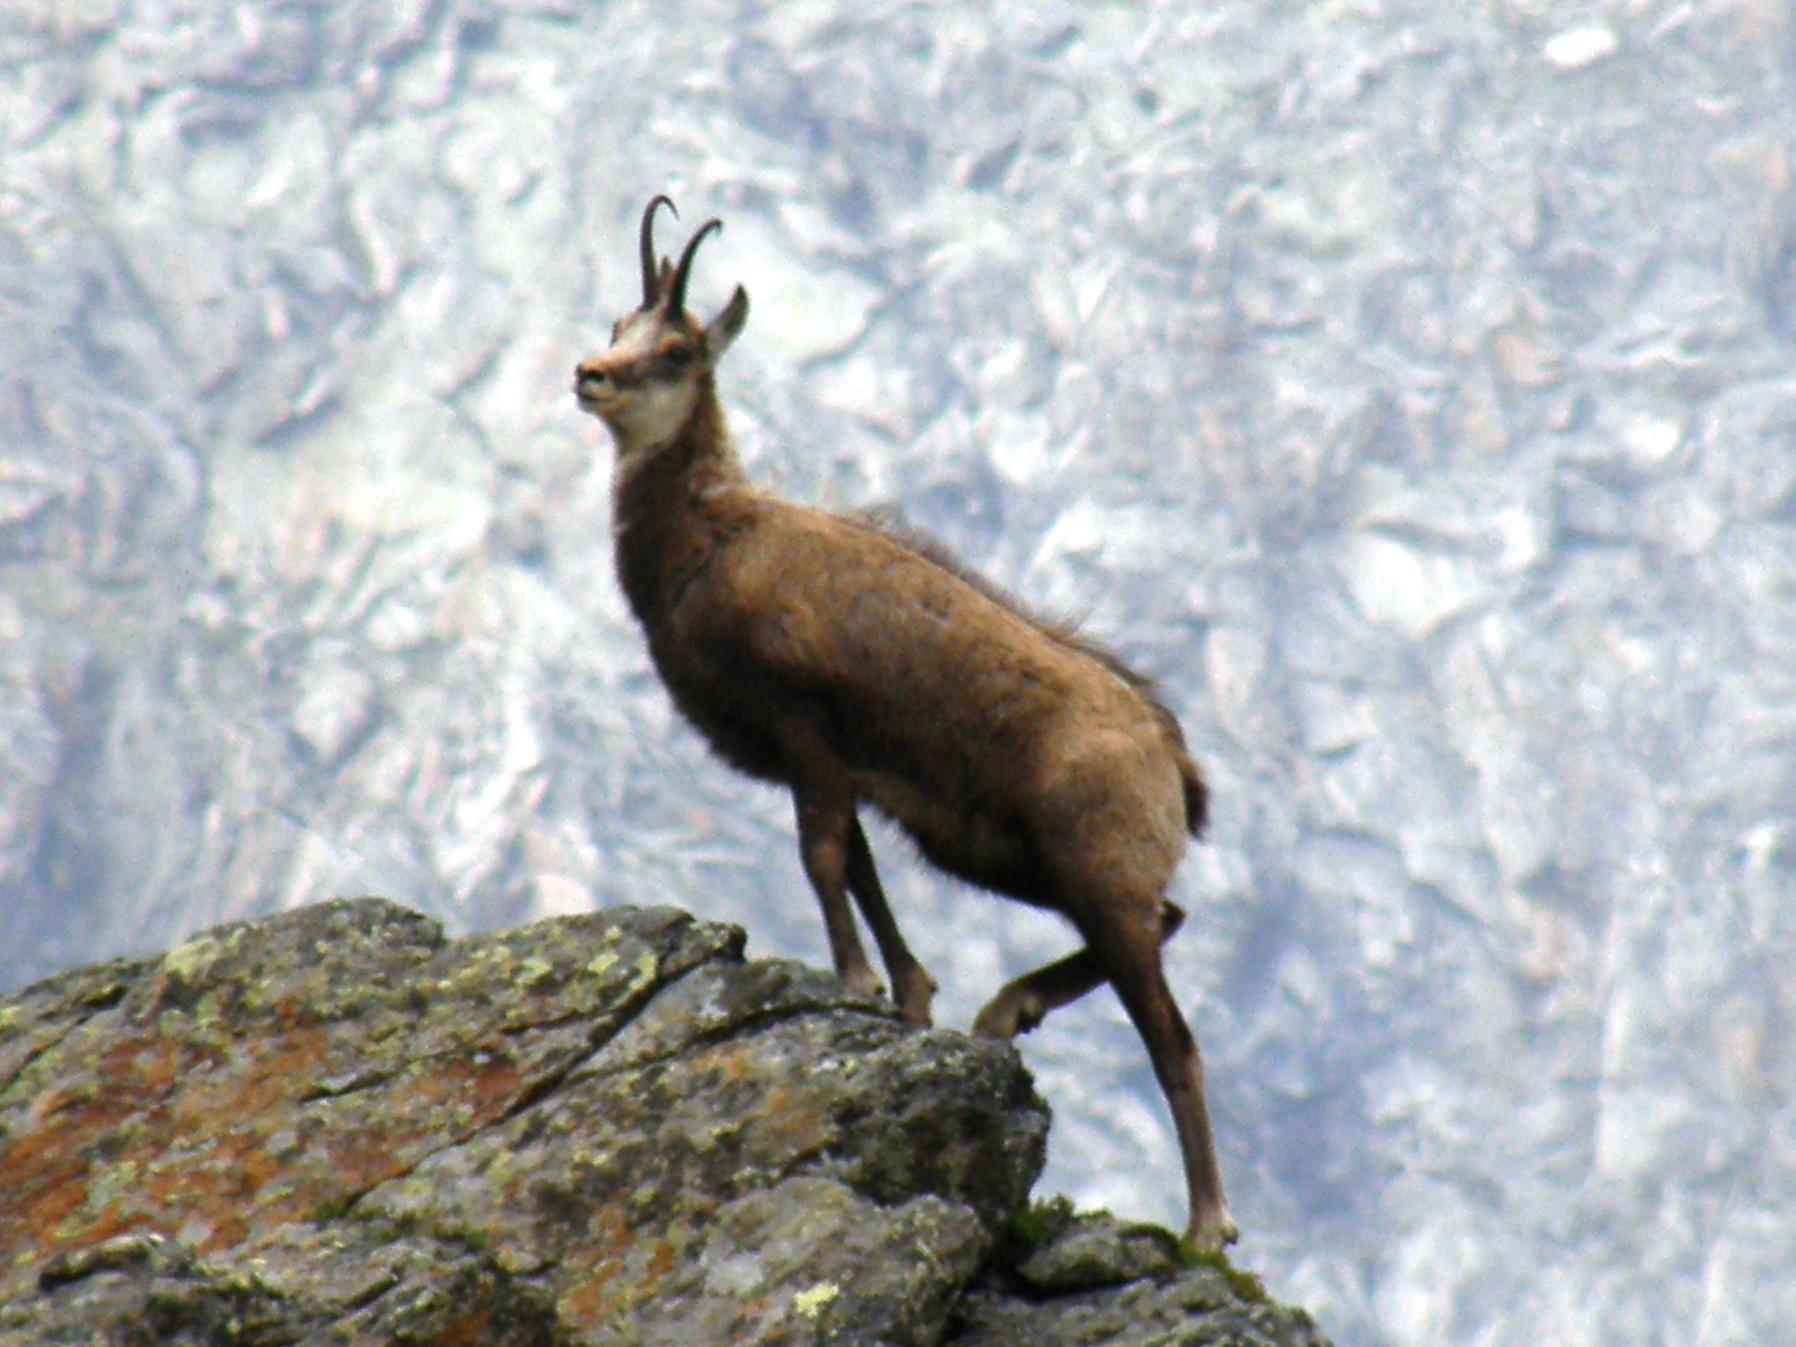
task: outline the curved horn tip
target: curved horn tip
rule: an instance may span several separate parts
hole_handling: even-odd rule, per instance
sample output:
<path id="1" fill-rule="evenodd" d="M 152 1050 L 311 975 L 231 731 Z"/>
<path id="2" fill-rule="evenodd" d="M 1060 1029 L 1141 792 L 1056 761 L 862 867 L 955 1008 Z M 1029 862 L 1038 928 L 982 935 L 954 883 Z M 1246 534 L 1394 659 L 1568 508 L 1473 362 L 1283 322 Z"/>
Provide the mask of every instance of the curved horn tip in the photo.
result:
<path id="1" fill-rule="evenodd" d="M 667 303 L 667 312 L 670 317 L 677 317 L 683 314 L 686 289 L 693 259 L 699 246 L 707 235 L 713 231 L 721 232 L 723 228 L 722 220 L 714 217 L 701 226 L 688 242 L 675 269 Z"/>
<path id="2" fill-rule="evenodd" d="M 678 218 L 677 208 L 667 194 L 657 194 L 647 203 L 641 221 L 639 242 L 643 289 L 643 308 L 651 308 L 656 301 L 658 290 L 658 272 L 654 262 L 653 221 L 658 208 L 665 206 Z"/>

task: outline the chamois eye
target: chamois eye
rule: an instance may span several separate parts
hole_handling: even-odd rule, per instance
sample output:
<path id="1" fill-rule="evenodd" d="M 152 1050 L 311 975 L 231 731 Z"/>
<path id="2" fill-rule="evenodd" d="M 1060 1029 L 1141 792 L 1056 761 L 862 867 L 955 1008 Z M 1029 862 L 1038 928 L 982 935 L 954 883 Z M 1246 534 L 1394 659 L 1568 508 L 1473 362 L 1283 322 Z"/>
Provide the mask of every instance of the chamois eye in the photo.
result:
<path id="1" fill-rule="evenodd" d="M 690 366 L 695 358 L 695 353 L 690 347 L 675 347 L 662 354 L 656 362 L 658 371 L 668 374 L 678 374 Z"/>

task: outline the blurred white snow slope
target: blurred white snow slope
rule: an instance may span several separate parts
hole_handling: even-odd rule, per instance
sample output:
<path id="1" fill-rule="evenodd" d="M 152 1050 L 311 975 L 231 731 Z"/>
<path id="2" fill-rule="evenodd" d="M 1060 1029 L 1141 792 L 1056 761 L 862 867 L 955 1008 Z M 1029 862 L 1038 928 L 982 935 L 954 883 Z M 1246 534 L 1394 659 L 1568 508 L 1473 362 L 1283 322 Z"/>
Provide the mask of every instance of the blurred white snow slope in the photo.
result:
<path id="1" fill-rule="evenodd" d="M 574 410 L 568 376 L 634 296 L 634 222 L 649 193 L 671 191 L 688 226 L 722 215 L 693 281 L 696 306 L 746 283 L 755 311 L 721 381 L 751 471 L 805 501 L 892 505 L 1039 606 L 1073 615 L 1164 684 L 1214 782 L 1218 818 L 1177 890 L 1195 915 L 1170 956 L 1207 1057 L 1244 1257 L 1346 1344 L 1769 1344 L 1796 1330 L 1796 20 L 1782 0 L 1076 4 L 803 0 L 769 2 L 6 0 L 0 11 L 0 986 L 338 892 L 383 892 L 473 929 L 609 902 L 673 900 L 748 926 L 757 950 L 824 958 L 783 799 L 710 761 L 659 692 L 609 570 L 606 435 Z M 1172 1138 L 1140 1049 L 1109 997 L 1094 997 L 1025 1044 L 1058 1115 L 1048 1188 L 1171 1222 L 1182 1218 Z M 1069 946 L 1053 922 L 933 878 L 883 835 L 886 874 L 956 1024 L 1006 975 Z"/>

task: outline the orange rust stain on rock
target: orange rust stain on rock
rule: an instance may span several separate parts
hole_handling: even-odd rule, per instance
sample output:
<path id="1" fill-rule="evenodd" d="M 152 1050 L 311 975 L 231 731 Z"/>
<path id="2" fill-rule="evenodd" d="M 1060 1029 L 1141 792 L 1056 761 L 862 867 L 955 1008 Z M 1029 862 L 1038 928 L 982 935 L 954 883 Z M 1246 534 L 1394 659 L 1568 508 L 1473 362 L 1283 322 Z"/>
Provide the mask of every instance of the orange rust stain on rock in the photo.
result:
<path id="1" fill-rule="evenodd" d="M 159 1036 L 139 1035 L 113 1044 L 88 1062 L 89 1080 L 36 1101 L 29 1130 L 0 1153 L 0 1191 L 14 1199 L 0 1204 L 0 1248 L 17 1247 L 22 1236 L 55 1247 L 79 1247 L 140 1228 L 172 1233 L 196 1216 L 213 1231 L 205 1247 L 216 1248 L 239 1242 L 258 1215 L 255 1194 L 284 1167 L 263 1145 L 266 1133 L 284 1125 L 280 1099 L 303 1089 L 320 1050 L 314 1034 L 271 1053 L 224 1056 Z M 137 1175 L 100 1208 L 83 1218 L 93 1173 L 102 1165 L 134 1165 Z"/>
<path id="2" fill-rule="evenodd" d="M 514 1105 L 523 1090 L 524 1076 L 515 1062 L 508 1057 L 496 1056 L 483 1062 L 462 1064 L 466 1090 L 476 1103 L 477 1126 L 482 1126 L 503 1114 Z"/>
<path id="3" fill-rule="evenodd" d="M 738 1342 L 745 1340 L 758 1326 L 758 1321 L 762 1320 L 775 1309 L 773 1297 L 762 1295 L 746 1299 L 740 1306 L 738 1325 L 732 1328 L 729 1341 Z"/>
<path id="4" fill-rule="evenodd" d="M 9 1194 L 6 1215 L 0 1215 L 0 1251 L 35 1247 L 56 1248 L 61 1246 L 48 1236 L 67 1221 L 87 1200 L 86 1166 L 76 1160 L 63 1160 L 50 1167 L 16 1172 L 13 1167 L 0 1161 L 0 1191 Z"/>
<path id="5" fill-rule="evenodd" d="M 611 1285 L 625 1269 L 628 1254 L 640 1238 L 624 1218 L 622 1206 L 612 1202 L 593 1210 L 586 1226 L 587 1238 L 580 1247 L 563 1247 L 560 1265 L 561 1278 L 575 1283 L 559 1297 L 558 1306 L 566 1322 L 595 1328 L 615 1325 L 617 1316 L 628 1309 L 636 1289 L 628 1284 L 616 1288 Z"/>
<path id="6" fill-rule="evenodd" d="M 63 1088 L 47 1090 L 33 1098 L 26 1111 L 23 1126 L 28 1129 L 37 1129 L 50 1119 L 84 1105 L 90 1104 L 95 1094 L 91 1081 L 86 1089 Z"/>
<path id="7" fill-rule="evenodd" d="M 157 1225 L 141 1212 L 120 1211 L 115 1204 L 99 1215 L 76 1236 L 68 1240 L 63 1247 L 82 1248 L 140 1230 L 151 1229 L 167 1234 L 172 1232 Z"/>
<path id="8" fill-rule="evenodd" d="M 0 1191 L 16 1194 L 31 1188 L 44 1186 L 47 1180 L 60 1183 L 68 1173 L 81 1174 L 89 1167 L 81 1154 L 94 1138 L 95 1128 L 86 1127 L 30 1132 L 20 1135 L 12 1145 L 0 1151 Z"/>
<path id="9" fill-rule="evenodd" d="M 707 1067 L 717 1072 L 724 1081 L 734 1083 L 747 1079 L 757 1078 L 764 1074 L 764 1064 L 754 1051 L 740 1043 L 723 1041 L 693 1055 L 693 1065 L 700 1067 Z"/>
<path id="10" fill-rule="evenodd" d="M 613 1264 L 639 1241 L 637 1233 L 624 1219 L 621 1206 L 616 1203 L 608 1203 L 593 1210 L 584 1225 L 586 1238 L 577 1244 L 571 1243 L 564 1247 L 562 1263 L 564 1269 L 575 1271 Z"/>
<path id="11" fill-rule="evenodd" d="M 336 1166 L 314 1166 L 309 1170 L 322 1178 L 316 1189 L 322 1201 L 363 1191 L 405 1172 L 417 1157 L 404 1158 L 382 1139 L 370 1137 L 366 1139 L 350 1139 L 336 1148 Z"/>
<path id="12" fill-rule="evenodd" d="M 482 1063 L 466 1058 L 445 1058 L 415 1067 L 389 1092 L 385 1112 L 396 1124 L 391 1130 L 397 1133 L 419 1131 L 441 1139 L 445 1134 L 462 1137 L 494 1121 L 514 1105 L 522 1092 L 526 1077 L 509 1057 L 495 1055 Z"/>
<path id="13" fill-rule="evenodd" d="M 272 1179 L 281 1172 L 283 1166 L 279 1160 L 267 1151 L 260 1137 L 246 1140 L 232 1152 L 235 1165 L 232 1187 L 246 1200 L 252 1199 Z"/>
<path id="14" fill-rule="evenodd" d="M 483 1288 L 474 1306 L 449 1321 L 430 1341 L 437 1347 L 475 1347 L 488 1340 L 493 1317 L 489 1293 Z"/>
<path id="15" fill-rule="evenodd" d="M 182 1078 L 195 1055 L 176 1040 L 153 1035 L 146 1035 L 117 1042 L 103 1053 L 94 1071 L 111 1095 L 126 1096 L 137 1094 L 158 1098 L 165 1096 L 173 1084 Z"/>
<path id="16" fill-rule="evenodd" d="M 169 1103 L 170 1114 L 182 1136 L 209 1135 L 240 1124 L 247 1118 L 278 1117 L 309 1090 L 328 1051 L 321 1034 L 309 1030 L 264 1044 L 253 1043 L 208 1064 L 207 1070 L 193 1072 Z"/>
<path id="17" fill-rule="evenodd" d="M 265 1047 L 259 1046 L 240 1071 L 233 1072 L 242 1082 L 238 1100 L 239 1110 L 261 1113 L 277 1105 L 291 1104 L 311 1088 L 319 1066 L 327 1060 L 328 1052 L 324 1035 L 316 1029 L 292 1030 Z"/>
<path id="18" fill-rule="evenodd" d="M 776 1085 L 756 1097 L 752 1110 L 738 1114 L 732 1121 L 744 1144 L 752 1148 L 792 1154 L 803 1154 L 833 1145 L 839 1137 L 839 1127 L 812 1091 Z"/>
<path id="19" fill-rule="evenodd" d="M 559 1297 L 558 1308 L 564 1324 L 572 1328 L 597 1328 L 612 1325 L 619 1314 L 628 1309 L 628 1299 L 609 1288 L 622 1269 L 621 1259 L 608 1259 L 589 1268 L 586 1278 Z"/>
<path id="20" fill-rule="evenodd" d="M 26 1124 L 27 1128 L 0 1151 L 0 1250 L 34 1247 L 56 1249 L 64 1246 L 52 1234 L 75 1216 L 88 1201 L 89 1179 L 96 1165 L 97 1146 L 131 1110 L 111 1100 L 69 1090 Z"/>
<path id="21" fill-rule="evenodd" d="M 533 1082 L 503 1050 L 438 1059 L 337 1109 L 299 1104 L 320 1077 L 354 1054 L 294 1011 L 290 1027 L 271 1041 L 246 1039 L 223 1052 L 152 1034 L 138 1034 L 70 1065 L 74 1084 L 39 1094 L 15 1134 L 0 1140 L 0 1264 L 37 1250 L 48 1256 L 130 1231 L 148 1229 L 171 1235 L 196 1221 L 208 1229 L 198 1246 L 208 1252 L 243 1243 L 275 1223 L 307 1218 L 321 1207 L 404 1172 L 428 1150 L 467 1135 L 504 1114 Z M 95 1176 L 104 1166 L 135 1165 L 136 1174 L 93 1211 Z M 269 1151 L 268 1138 L 285 1131 L 303 1142 Z"/>
<path id="22" fill-rule="evenodd" d="M 673 1244 L 664 1240 L 655 1242 L 632 1288 L 632 1295 L 637 1299 L 654 1295 L 667 1276 L 680 1261 L 680 1254 Z"/>
<path id="23" fill-rule="evenodd" d="M 272 1008 L 274 1021 L 281 1033 L 291 1033 L 318 1023 L 318 1011 L 316 1005 L 306 997 L 288 996 L 276 1002 Z"/>
<path id="24" fill-rule="evenodd" d="M 10 1146 L 0 1152 L 0 1174 L 17 1169 L 24 1178 L 49 1155 L 82 1155 L 124 1119 L 152 1110 L 166 1098 L 168 1084 L 179 1076 L 181 1068 L 178 1051 L 154 1038 L 138 1038 L 115 1046 L 95 1062 L 69 1064 L 77 1083 L 46 1091 L 34 1098 Z"/>

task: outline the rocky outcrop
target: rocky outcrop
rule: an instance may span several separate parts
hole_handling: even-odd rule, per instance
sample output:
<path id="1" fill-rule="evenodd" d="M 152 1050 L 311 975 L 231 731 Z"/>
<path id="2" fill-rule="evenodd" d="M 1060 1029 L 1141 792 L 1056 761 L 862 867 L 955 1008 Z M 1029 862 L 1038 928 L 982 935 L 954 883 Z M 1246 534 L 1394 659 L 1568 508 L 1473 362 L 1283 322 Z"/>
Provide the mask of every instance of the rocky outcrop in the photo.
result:
<path id="1" fill-rule="evenodd" d="M 1042 1162 L 1048 1113 L 1009 1046 L 906 1026 L 827 976 L 787 961 L 743 961 L 741 932 L 670 909 L 624 909 L 451 941 L 427 918 L 382 900 L 340 900 L 203 934 L 159 958 L 102 964 L 40 982 L 0 1010 L 0 1343 L 707 1344 L 1322 1343 L 1304 1315 L 1272 1304 L 1224 1266 L 1182 1267 L 1166 1232 L 1023 1205 Z"/>

